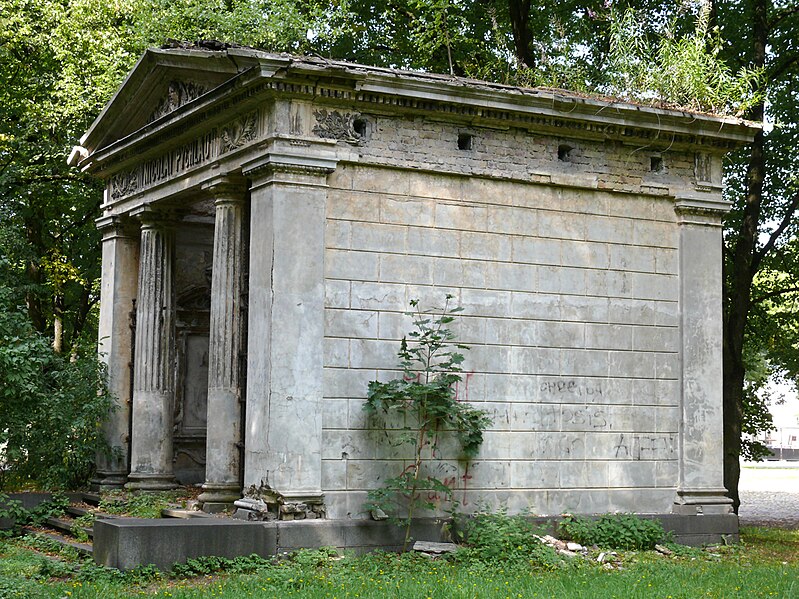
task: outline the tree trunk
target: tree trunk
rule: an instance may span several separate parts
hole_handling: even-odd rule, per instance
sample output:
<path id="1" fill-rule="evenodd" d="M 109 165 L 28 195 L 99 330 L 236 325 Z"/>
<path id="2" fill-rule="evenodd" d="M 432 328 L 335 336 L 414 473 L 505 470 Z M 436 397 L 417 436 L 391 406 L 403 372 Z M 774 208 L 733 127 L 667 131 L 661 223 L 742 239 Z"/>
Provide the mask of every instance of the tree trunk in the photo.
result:
<path id="1" fill-rule="evenodd" d="M 758 227 L 761 217 L 765 174 L 764 135 L 760 130 L 753 140 L 746 178 L 747 192 L 741 225 L 732 249 L 732 259 L 728 273 L 725 303 L 726 311 L 724 322 L 723 362 L 724 374 L 723 392 L 724 424 L 724 483 L 733 501 L 733 507 L 736 513 L 740 504 L 738 489 L 740 473 L 740 457 L 745 371 L 743 360 L 743 350 L 747 321 L 751 304 L 751 285 L 758 268 L 753 258 L 757 249 Z M 767 21 L 767 0 L 754 0 L 753 5 L 752 23 L 753 31 L 752 66 L 757 69 L 765 65 L 768 34 Z M 752 109 L 749 118 L 757 122 L 763 122 L 765 104 L 761 103 Z"/>
<path id="2" fill-rule="evenodd" d="M 520 69 L 531 69 L 535 67 L 535 59 L 533 55 L 531 46 L 532 38 L 529 29 L 529 22 L 530 0 L 509 0 L 509 11 L 512 31 L 517 62 Z"/>
<path id="3" fill-rule="evenodd" d="M 53 309 L 53 340 L 52 345 L 55 352 L 60 354 L 63 348 L 64 330 L 63 322 L 64 312 L 64 295 L 59 293 L 54 296 Z"/>

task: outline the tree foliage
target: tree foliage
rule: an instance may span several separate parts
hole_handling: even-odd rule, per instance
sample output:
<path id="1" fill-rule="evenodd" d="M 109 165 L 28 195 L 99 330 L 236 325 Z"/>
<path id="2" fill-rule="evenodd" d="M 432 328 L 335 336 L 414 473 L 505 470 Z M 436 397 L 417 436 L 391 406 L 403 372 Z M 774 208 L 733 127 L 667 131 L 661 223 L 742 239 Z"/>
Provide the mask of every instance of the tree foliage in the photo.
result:
<path id="1" fill-rule="evenodd" d="M 586 1 L 538 2 L 531 0 L 156 0 L 0 0 L 0 240 L 2 244 L 0 282 L 24 293 L 27 316 L 35 331 L 48 335 L 57 350 L 67 350 L 94 336 L 98 296 L 99 238 L 93 224 L 102 198 L 98 183 L 65 166 L 66 155 L 146 47 L 170 40 L 219 39 L 281 52 L 307 53 L 388 67 L 413 68 L 515 84 L 563 87 L 694 109 L 735 113 L 770 124 L 752 145 L 731 156 L 727 166 L 727 195 L 734 207 L 725 224 L 725 417 L 726 485 L 736 489 L 741 433 L 769 426 L 754 392 L 769 373 L 796 380 L 798 359 L 794 305 L 799 287 L 795 212 L 799 201 L 796 161 L 797 146 L 799 7 L 794 0 Z"/>
<path id="2" fill-rule="evenodd" d="M 34 330 L 24 312 L 15 308 L 12 293 L 6 288 L 0 287 L 0 489 L 33 488 L 76 488 L 86 482 L 93 469 L 96 452 L 105 448 L 98 424 L 111 407 L 110 397 L 104 391 L 103 370 L 91 346 L 86 353 L 67 357 L 54 352 L 46 338 Z"/>

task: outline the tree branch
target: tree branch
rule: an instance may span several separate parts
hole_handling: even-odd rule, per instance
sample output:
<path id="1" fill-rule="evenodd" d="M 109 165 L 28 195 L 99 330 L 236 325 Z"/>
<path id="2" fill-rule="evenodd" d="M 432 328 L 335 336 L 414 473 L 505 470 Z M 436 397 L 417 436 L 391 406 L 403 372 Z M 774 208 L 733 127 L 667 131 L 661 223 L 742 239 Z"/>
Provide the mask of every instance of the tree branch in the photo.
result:
<path id="1" fill-rule="evenodd" d="M 774 31 L 772 30 L 783 21 L 793 15 L 799 13 L 799 6 L 797 6 L 778 11 L 774 14 L 772 19 L 768 22 L 768 27 L 770 31 Z"/>
<path id="2" fill-rule="evenodd" d="M 778 239 L 791 223 L 795 212 L 799 206 L 799 192 L 791 198 L 782 220 L 779 225 L 771 234 L 765 245 L 759 250 L 754 253 L 750 269 L 752 277 L 759 269 L 760 264 L 765 256 L 773 249 Z"/>
<path id="3" fill-rule="evenodd" d="M 773 291 L 765 294 L 756 298 L 753 298 L 752 303 L 759 303 L 778 296 L 783 295 L 790 293 L 794 293 L 799 292 L 799 286 Z"/>

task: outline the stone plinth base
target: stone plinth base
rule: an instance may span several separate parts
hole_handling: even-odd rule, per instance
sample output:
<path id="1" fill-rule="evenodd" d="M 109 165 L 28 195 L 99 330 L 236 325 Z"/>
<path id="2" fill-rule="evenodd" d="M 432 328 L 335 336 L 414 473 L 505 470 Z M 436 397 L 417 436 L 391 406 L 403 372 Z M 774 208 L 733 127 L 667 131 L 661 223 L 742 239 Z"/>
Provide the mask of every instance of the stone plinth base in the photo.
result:
<path id="1" fill-rule="evenodd" d="M 127 490 L 148 491 L 156 491 L 171 490 L 179 487 L 173 475 L 151 474 L 131 473 L 128 477 L 128 483 L 124 485 Z"/>

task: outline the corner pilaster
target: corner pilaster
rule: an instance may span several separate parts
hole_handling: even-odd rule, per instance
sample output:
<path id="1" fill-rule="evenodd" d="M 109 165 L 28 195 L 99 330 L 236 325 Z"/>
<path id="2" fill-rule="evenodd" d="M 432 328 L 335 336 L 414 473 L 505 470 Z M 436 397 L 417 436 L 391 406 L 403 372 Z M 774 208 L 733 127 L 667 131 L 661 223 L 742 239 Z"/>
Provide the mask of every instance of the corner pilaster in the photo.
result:
<path id="1" fill-rule="evenodd" d="M 722 233 L 721 220 L 729 209 L 729 204 L 721 199 L 720 193 L 698 193 L 677 197 L 675 207 L 679 229 L 679 270 L 681 327 L 681 417 L 679 443 L 679 482 L 673 512 L 684 514 L 726 514 L 732 511 L 732 500 L 727 497 L 723 477 L 722 314 Z"/>
<path id="2" fill-rule="evenodd" d="M 139 236 L 137 224 L 117 216 L 106 216 L 95 221 L 102 234 L 102 257 L 101 296 L 98 335 L 98 349 L 99 359 L 106 364 L 108 389 L 113 399 L 114 407 L 102 424 L 103 434 L 111 452 L 98 452 L 96 460 L 96 475 L 91 482 L 92 490 L 105 490 L 122 487 L 127 482 L 132 388 L 131 381 L 133 329 L 138 282 Z"/>
<path id="3" fill-rule="evenodd" d="M 329 146 L 311 148 L 306 145 L 285 151 L 273 150 L 243 168 L 244 175 L 251 179 L 251 212 L 248 337 L 248 366 L 245 445 L 244 498 L 235 504 L 251 518 L 297 519 L 323 517 L 324 509 L 321 482 L 321 408 L 323 388 L 324 292 L 324 243 L 327 176 L 336 166 L 333 151 Z"/>

